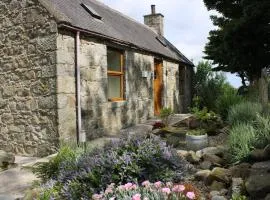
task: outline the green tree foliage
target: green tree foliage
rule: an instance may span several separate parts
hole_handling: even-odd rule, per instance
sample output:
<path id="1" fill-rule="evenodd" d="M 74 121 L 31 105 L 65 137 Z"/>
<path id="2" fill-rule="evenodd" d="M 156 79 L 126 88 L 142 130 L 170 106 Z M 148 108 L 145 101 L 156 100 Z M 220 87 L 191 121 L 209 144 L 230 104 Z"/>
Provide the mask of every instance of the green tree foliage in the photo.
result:
<path id="1" fill-rule="evenodd" d="M 199 102 L 198 101 L 196 106 L 198 106 L 201 110 L 204 106 L 205 107 L 209 108 L 207 109 L 213 111 L 217 111 L 217 106 L 216 101 L 219 96 L 222 95 L 223 91 L 223 86 L 226 82 L 226 79 L 224 75 L 220 73 L 216 73 L 212 72 L 212 67 L 210 62 L 206 61 L 201 61 L 197 66 L 196 72 L 195 74 L 194 81 L 195 95 Z"/>
<path id="2" fill-rule="evenodd" d="M 260 77 L 262 68 L 269 67 L 270 61 L 269 59 L 270 55 L 270 1 L 268 0 L 203 0 L 208 10 L 216 10 L 220 15 L 211 17 L 214 25 L 218 28 L 209 32 L 209 41 L 205 47 L 206 59 L 213 60 L 213 64 L 217 64 L 216 70 L 225 71 L 238 74 L 242 79 L 243 85 L 245 77 L 251 82 L 256 81 Z"/>

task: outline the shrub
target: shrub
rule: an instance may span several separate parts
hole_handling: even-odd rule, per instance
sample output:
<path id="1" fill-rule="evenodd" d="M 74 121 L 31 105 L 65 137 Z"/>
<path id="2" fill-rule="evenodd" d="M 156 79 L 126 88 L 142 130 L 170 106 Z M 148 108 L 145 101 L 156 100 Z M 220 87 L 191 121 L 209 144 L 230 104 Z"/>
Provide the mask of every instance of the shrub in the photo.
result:
<path id="1" fill-rule="evenodd" d="M 162 122 L 165 124 L 166 128 L 169 124 L 169 121 L 171 116 L 173 113 L 172 109 L 169 107 L 167 108 L 165 108 L 161 109 L 160 114 L 160 118 L 161 116 Z"/>
<path id="2" fill-rule="evenodd" d="M 75 160 L 80 153 L 78 152 L 80 151 L 75 150 L 68 146 L 65 145 L 61 147 L 58 154 L 47 163 L 42 163 L 36 166 L 33 170 L 34 173 L 40 178 L 44 181 L 48 181 L 50 179 L 55 179 L 58 175 L 60 170 L 60 166 L 63 162 L 67 162 L 70 161 L 70 163 Z"/>
<path id="3" fill-rule="evenodd" d="M 204 129 L 195 129 L 187 131 L 186 135 L 187 134 L 188 135 L 193 135 L 197 136 L 204 135 L 206 134 L 206 130 Z"/>
<path id="4" fill-rule="evenodd" d="M 257 114 L 263 113 L 262 112 L 262 108 L 261 104 L 252 102 L 242 102 L 242 103 L 232 106 L 229 111 L 228 116 L 228 121 L 230 124 L 245 123 L 250 123 L 256 120 L 257 118 Z"/>
<path id="5" fill-rule="evenodd" d="M 57 181 L 57 185 L 62 187 L 59 193 L 63 199 L 75 199 L 88 198 L 95 192 L 102 190 L 109 184 L 113 182 L 118 184 L 130 182 L 140 182 L 147 179 L 151 181 L 162 180 L 177 180 L 181 179 L 185 172 L 186 166 L 186 161 L 179 157 L 176 151 L 170 147 L 156 136 L 125 135 L 118 141 L 111 142 L 103 148 L 94 150 L 83 155 L 79 159 L 66 161 L 61 164 L 59 173 L 55 180 Z"/>
<path id="6" fill-rule="evenodd" d="M 144 181 L 141 186 L 133 183 L 129 183 L 115 187 L 114 184 L 110 184 L 105 191 L 101 192 L 98 194 L 94 194 L 92 197 L 93 200 L 107 200 L 112 199 L 123 200 L 130 199 L 134 200 L 141 199 L 145 199 L 154 200 L 158 199 L 163 200 L 187 200 L 191 199 L 195 200 L 200 198 L 198 191 L 193 185 L 189 184 L 184 184 L 182 185 L 178 184 L 174 184 L 171 182 L 164 183 L 160 181 L 153 183 L 148 181 Z"/>
<path id="7" fill-rule="evenodd" d="M 269 116 L 265 116 L 257 115 L 256 121 L 254 122 L 254 126 L 256 130 L 256 140 L 254 144 L 255 147 L 258 148 L 263 148 L 268 144 L 270 144 L 270 118 Z"/>
<path id="8" fill-rule="evenodd" d="M 207 107 L 208 109 L 216 112 L 217 110 L 217 97 L 221 95 L 223 92 L 223 88 L 226 83 L 226 79 L 224 75 L 221 73 L 216 73 L 212 71 L 212 64 L 207 61 L 203 61 L 198 63 L 194 77 L 194 83 L 195 95 L 199 97 L 200 101 L 199 102 L 199 108 L 202 109 L 203 107 Z"/>
<path id="9" fill-rule="evenodd" d="M 243 102 L 244 98 L 242 96 L 238 95 L 236 89 L 235 89 L 231 86 L 228 86 L 224 87 L 224 90 L 222 95 L 218 97 L 217 102 L 217 111 L 223 119 L 227 119 L 228 114 L 230 107 L 231 107 L 242 102 Z"/>
<path id="10" fill-rule="evenodd" d="M 246 160 L 249 156 L 251 151 L 253 148 L 254 141 L 256 140 L 256 135 L 255 130 L 251 124 L 245 124 L 241 123 L 243 124 L 236 124 L 230 131 L 229 137 L 228 138 L 228 142 L 231 155 L 232 159 L 232 162 L 238 162 Z"/>

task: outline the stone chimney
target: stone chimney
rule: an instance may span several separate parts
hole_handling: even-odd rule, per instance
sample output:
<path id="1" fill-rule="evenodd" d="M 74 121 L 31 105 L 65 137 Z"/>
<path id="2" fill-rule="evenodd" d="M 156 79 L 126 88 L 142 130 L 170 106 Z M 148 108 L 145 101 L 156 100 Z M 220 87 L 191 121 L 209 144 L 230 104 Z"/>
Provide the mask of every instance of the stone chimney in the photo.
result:
<path id="1" fill-rule="evenodd" d="M 144 16 L 144 24 L 148 26 L 158 34 L 163 36 L 164 34 L 164 16 L 162 14 L 158 13 L 156 13 L 156 7 L 155 5 L 151 5 L 151 14 L 147 15 Z"/>

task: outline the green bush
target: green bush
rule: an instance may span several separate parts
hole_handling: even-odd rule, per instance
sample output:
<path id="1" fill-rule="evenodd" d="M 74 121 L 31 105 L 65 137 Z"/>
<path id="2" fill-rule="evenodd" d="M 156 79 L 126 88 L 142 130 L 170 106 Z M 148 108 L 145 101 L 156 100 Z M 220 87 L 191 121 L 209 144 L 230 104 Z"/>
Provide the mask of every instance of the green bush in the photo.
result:
<path id="1" fill-rule="evenodd" d="M 70 147 L 70 146 L 65 145 L 61 147 L 58 154 L 47 163 L 42 163 L 36 166 L 33 170 L 34 173 L 45 182 L 49 180 L 49 179 L 53 179 L 57 177 L 59 173 L 60 169 L 60 165 L 64 162 L 70 161 L 68 162 L 72 163 L 76 159 L 81 152 L 76 149 L 75 150 Z"/>
<path id="2" fill-rule="evenodd" d="M 223 94 L 218 97 L 217 100 L 217 111 L 223 119 L 227 119 L 229 110 L 231 107 L 244 101 L 244 99 L 242 96 L 238 95 L 237 94 L 237 90 L 231 86 L 229 85 L 225 85 L 224 87 Z"/>
<path id="3" fill-rule="evenodd" d="M 268 144 L 270 144 L 270 118 L 269 116 L 265 116 L 257 115 L 256 121 L 254 122 L 254 126 L 256 130 L 256 140 L 254 146 L 257 148 L 263 148 Z"/>
<path id="4" fill-rule="evenodd" d="M 181 179 L 186 170 L 186 161 L 178 156 L 176 150 L 168 146 L 161 140 L 157 137 L 153 136 L 125 135 L 119 141 L 115 141 L 108 144 L 103 148 L 97 149 L 82 155 L 76 159 L 65 161 L 60 164 L 60 170 L 54 178 L 55 181 L 51 187 L 47 187 L 45 191 L 50 191 L 51 188 L 60 188 L 57 195 L 58 195 L 63 199 L 89 199 L 92 194 L 105 188 L 108 184 L 112 183 L 121 184 L 129 182 L 140 182 L 144 180 L 154 181 L 159 180 L 165 181 Z"/>
<path id="5" fill-rule="evenodd" d="M 160 118 L 163 120 L 161 121 L 165 124 L 166 128 L 169 124 L 170 117 L 172 116 L 173 112 L 171 108 L 169 107 L 167 108 L 165 108 L 161 109 L 160 114 Z"/>
<path id="6" fill-rule="evenodd" d="M 256 131 L 251 124 L 247 124 L 241 123 L 243 124 L 237 124 L 231 129 L 229 134 L 228 143 L 231 155 L 231 158 L 232 162 L 240 162 L 245 160 L 249 158 L 250 153 L 253 148 L 253 145 L 256 139 Z"/>
<path id="7" fill-rule="evenodd" d="M 197 65 L 196 72 L 194 76 L 194 82 L 195 96 L 199 97 L 200 101 L 199 102 L 199 108 L 202 109 L 203 107 L 207 107 L 210 110 L 217 112 L 217 97 L 223 94 L 223 88 L 225 84 L 228 84 L 224 75 L 225 74 L 219 73 L 214 73 L 212 70 L 212 66 L 210 62 L 206 61 L 202 61 Z"/>
<path id="8" fill-rule="evenodd" d="M 237 104 L 231 107 L 228 113 L 228 121 L 231 125 L 241 123 L 250 123 L 254 122 L 257 118 L 257 114 L 261 114 L 263 109 L 262 108 L 261 104 L 253 102 L 243 102 L 239 104 Z"/>

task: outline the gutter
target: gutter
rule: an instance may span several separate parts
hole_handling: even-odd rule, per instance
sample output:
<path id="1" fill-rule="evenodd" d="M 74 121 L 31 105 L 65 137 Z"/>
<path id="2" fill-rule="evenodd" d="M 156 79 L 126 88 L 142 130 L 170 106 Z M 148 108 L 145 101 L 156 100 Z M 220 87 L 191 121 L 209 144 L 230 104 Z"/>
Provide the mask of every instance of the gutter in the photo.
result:
<path id="1" fill-rule="evenodd" d="M 102 34 L 87 30 L 67 24 L 63 22 L 58 23 L 58 25 L 59 28 L 64 28 L 78 32 L 85 33 L 92 36 L 98 37 L 102 39 L 107 40 L 119 45 L 128 47 L 132 49 L 137 50 L 148 52 L 170 60 L 175 62 L 178 63 L 190 66 L 190 67 L 194 67 L 194 65 L 186 62 L 180 61 L 164 55 L 152 51 L 148 49 L 142 48 L 138 46 L 128 42 L 104 35 Z"/>

